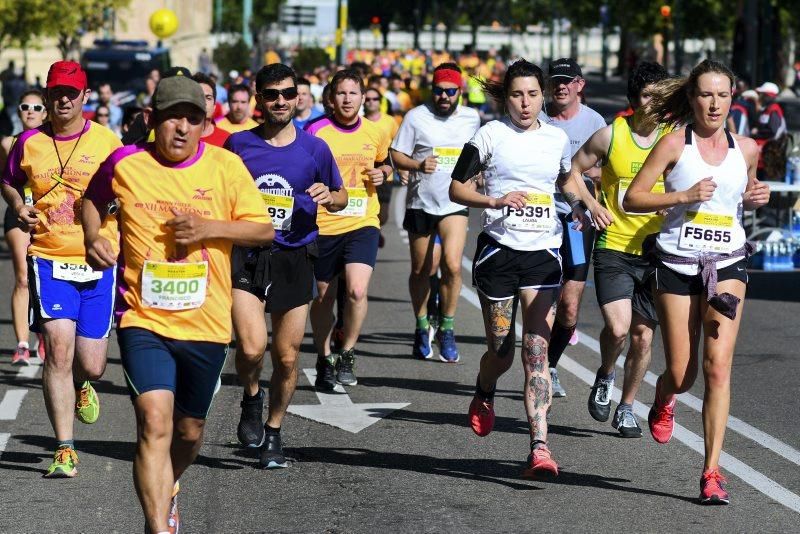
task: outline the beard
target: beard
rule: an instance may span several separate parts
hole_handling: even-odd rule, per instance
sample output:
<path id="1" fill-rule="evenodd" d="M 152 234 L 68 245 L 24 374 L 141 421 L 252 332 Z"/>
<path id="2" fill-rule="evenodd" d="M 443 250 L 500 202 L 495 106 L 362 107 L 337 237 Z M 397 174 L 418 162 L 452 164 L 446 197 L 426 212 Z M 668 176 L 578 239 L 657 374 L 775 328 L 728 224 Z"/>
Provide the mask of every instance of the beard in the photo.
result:
<path id="1" fill-rule="evenodd" d="M 438 104 L 434 102 L 433 109 L 435 115 L 442 117 L 448 117 L 454 113 L 457 108 L 457 105 L 451 103 L 450 108 L 444 109 L 440 108 Z"/>
<path id="2" fill-rule="evenodd" d="M 282 127 L 287 125 L 293 118 L 296 114 L 296 108 L 288 110 L 290 111 L 284 117 L 278 117 L 268 110 L 264 109 L 263 112 L 266 123 L 271 126 L 278 126 Z"/>

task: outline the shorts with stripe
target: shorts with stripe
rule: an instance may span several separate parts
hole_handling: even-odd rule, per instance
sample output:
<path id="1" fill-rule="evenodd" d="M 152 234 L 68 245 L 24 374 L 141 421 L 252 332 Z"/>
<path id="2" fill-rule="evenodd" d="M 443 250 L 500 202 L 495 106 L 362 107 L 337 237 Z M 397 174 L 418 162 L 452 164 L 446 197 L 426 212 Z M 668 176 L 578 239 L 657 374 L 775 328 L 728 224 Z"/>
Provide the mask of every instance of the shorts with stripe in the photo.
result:
<path id="1" fill-rule="evenodd" d="M 53 260 L 28 255 L 28 269 L 31 316 L 30 327 L 35 332 L 41 332 L 41 323 L 56 319 L 68 319 L 76 322 L 76 335 L 92 339 L 100 339 L 108 337 L 113 322 L 114 292 L 117 268 L 110 268 L 103 271 L 100 279 L 88 282 L 75 282 L 53 278 Z"/>
<path id="2" fill-rule="evenodd" d="M 543 290 L 559 288 L 562 281 L 561 260 L 558 249 L 548 249 L 533 251 L 517 251 L 501 244 L 486 234 L 482 232 L 478 238 L 478 242 L 472 270 L 473 285 L 485 297 L 491 300 L 505 300 L 517 296 L 519 291 L 525 289 Z"/>

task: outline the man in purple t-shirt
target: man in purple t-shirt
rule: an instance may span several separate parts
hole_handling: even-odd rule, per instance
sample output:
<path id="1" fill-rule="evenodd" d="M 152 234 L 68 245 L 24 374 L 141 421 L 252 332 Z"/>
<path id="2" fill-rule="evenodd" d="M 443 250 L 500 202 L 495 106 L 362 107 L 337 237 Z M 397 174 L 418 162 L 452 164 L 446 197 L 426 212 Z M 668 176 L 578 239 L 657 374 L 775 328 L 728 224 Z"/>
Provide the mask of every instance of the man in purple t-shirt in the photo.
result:
<path id="1" fill-rule="evenodd" d="M 297 380 L 296 361 L 304 334 L 309 304 L 313 297 L 314 277 L 314 260 L 317 255 L 317 204 L 334 213 L 347 206 L 348 196 L 331 151 L 324 142 L 296 128 L 292 121 L 296 109 L 298 93 L 296 73 L 283 64 L 272 64 L 261 69 L 256 76 L 256 103 L 265 118 L 265 123 L 258 128 L 232 134 L 224 146 L 240 156 L 256 182 L 277 233 L 270 249 L 234 249 L 232 270 L 233 292 L 233 324 L 237 339 L 236 368 L 244 390 L 241 416 L 237 433 L 239 441 L 246 447 L 261 447 L 260 464 L 262 468 L 289 467 L 281 447 L 280 426 L 295 389 Z M 274 332 L 270 351 L 273 367 L 267 420 L 262 427 L 264 392 L 258 385 L 267 343 L 267 328 L 263 313 L 265 305 L 270 314 Z"/>

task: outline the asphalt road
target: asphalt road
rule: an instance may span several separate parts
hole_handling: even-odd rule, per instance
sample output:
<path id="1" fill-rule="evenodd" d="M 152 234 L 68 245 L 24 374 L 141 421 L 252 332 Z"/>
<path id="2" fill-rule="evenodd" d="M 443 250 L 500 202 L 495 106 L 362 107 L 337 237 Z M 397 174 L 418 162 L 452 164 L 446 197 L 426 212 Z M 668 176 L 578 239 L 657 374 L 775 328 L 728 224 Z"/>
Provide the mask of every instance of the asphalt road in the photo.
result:
<path id="1" fill-rule="evenodd" d="M 586 410 L 588 386 L 600 359 L 594 347 L 602 324 L 592 287 L 587 290 L 580 321 L 581 343 L 568 349 L 560 375 L 569 395 L 554 402 L 549 442 L 562 471 L 552 483 L 520 479 L 529 446 L 522 399 L 523 371 L 518 363 L 498 383 L 495 431 L 481 439 L 468 428 L 466 414 L 485 341 L 481 319 L 468 283 L 462 295 L 456 327 L 462 358 L 458 365 L 410 359 L 413 322 L 407 291 L 408 255 L 401 233 L 390 222 L 370 293 L 370 311 L 357 352 L 358 385 L 347 390 L 348 396 L 319 397 L 302 373 L 292 409 L 320 413 L 312 408 L 339 402 L 342 425 L 364 423 L 363 413 L 382 414 L 379 403 L 408 404 L 356 433 L 290 414 L 282 427 L 286 452 L 297 460 L 290 469 L 271 471 L 256 470 L 256 455 L 235 443 L 240 397 L 231 357 L 210 415 L 202 455 L 183 477 L 180 504 L 184 532 L 543 532 L 584 531 L 709 532 L 797 532 L 800 528 L 800 428 L 795 422 L 800 409 L 797 392 L 800 303 L 775 300 L 748 299 L 734 363 L 732 408 L 723 461 L 733 503 L 727 507 L 702 507 L 696 504 L 702 467 L 702 429 L 698 401 L 703 395 L 702 379 L 678 405 L 675 419 L 680 426 L 669 445 L 657 445 L 646 432 L 642 439 L 622 440 L 610 426 L 592 421 Z M 106 375 L 96 386 L 103 404 L 100 420 L 90 427 L 76 422 L 76 443 L 80 456 L 79 477 L 68 480 L 42 479 L 55 446 L 43 403 L 39 368 L 20 371 L 9 364 L 13 339 L 8 308 L 12 271 L 7 255 L 0 257 L 1 344 L 0 379 L 0 493 L 3 497 L 0 532 L 140 532 L 144 523 L 130 478 L 136 430 L 113 336 Z M 654 394 L 651 375 L 640 391 L 638 413 L 645 415 Z M 301 369 L 313 369 L 315 355 L 308 335 L 301 355 Z M 654 350 L 651 372 L 664 370 L 660 339 Z M 466 257 L 472 255 L 477 231 L 477 217 L 474 213 Z"/>

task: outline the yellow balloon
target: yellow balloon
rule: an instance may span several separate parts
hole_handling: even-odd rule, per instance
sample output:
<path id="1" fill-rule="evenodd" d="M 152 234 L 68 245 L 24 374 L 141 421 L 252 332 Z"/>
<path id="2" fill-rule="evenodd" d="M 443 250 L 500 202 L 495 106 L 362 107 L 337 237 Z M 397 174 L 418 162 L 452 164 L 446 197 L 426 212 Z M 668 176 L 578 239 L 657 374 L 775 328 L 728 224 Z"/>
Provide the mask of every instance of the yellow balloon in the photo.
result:
<path id="1" fill-rule="evenodd" d="M 162 39 L 171 36 L 177 31 L 179 23 L 175 12 L 169 9 L 164 8 L 156 11 L 152 14 L 149 20 L 149 25 L 152 32 L 158 37 Z"/>

